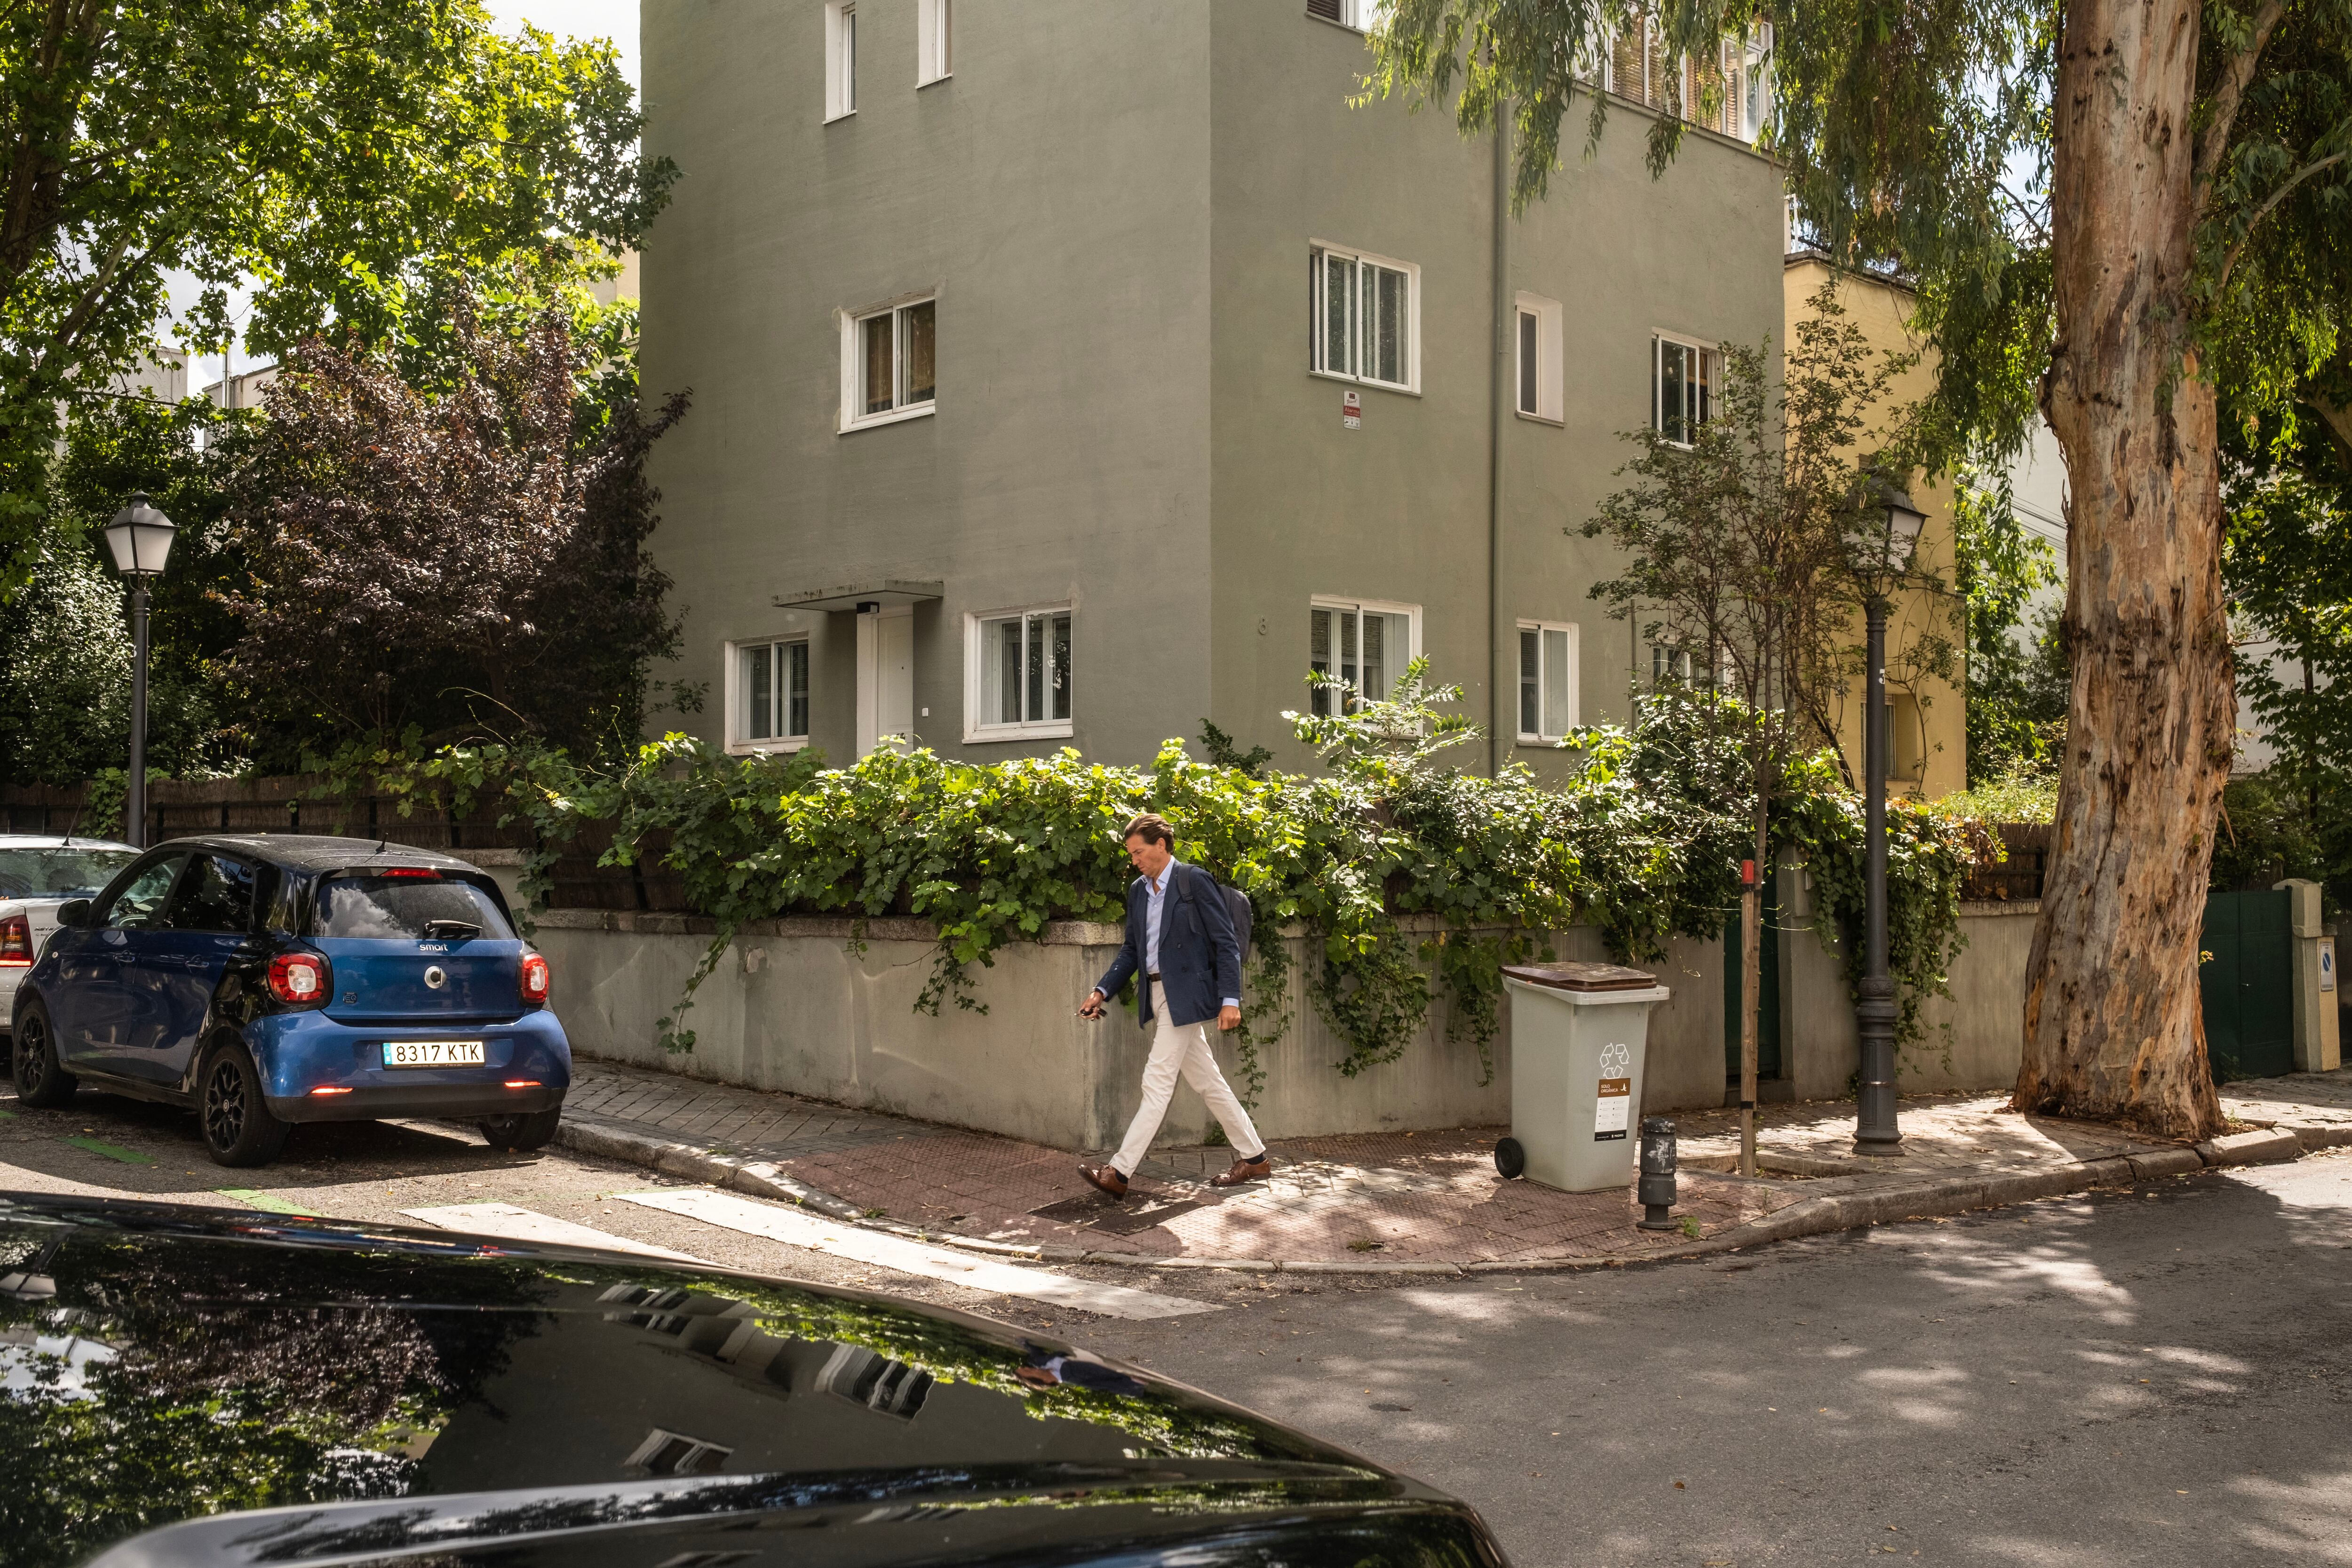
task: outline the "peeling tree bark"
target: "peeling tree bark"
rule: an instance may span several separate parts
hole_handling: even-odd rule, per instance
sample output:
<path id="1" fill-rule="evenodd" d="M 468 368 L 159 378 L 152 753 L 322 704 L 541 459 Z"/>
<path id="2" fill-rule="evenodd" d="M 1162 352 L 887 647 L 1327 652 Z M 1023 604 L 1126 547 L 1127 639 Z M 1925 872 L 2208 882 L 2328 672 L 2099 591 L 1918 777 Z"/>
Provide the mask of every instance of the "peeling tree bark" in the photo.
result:
<path id="1" fill-rule="evenodd" d="M 2065 454 L 2071 483 L 2066 626 L 2074 674 L 2053 848 L 2029 964 L 2022 1062 L 2012 1102 L 2017 1109 L 2113 1120 L 2176 1137 L 2209 1137 L 2223 1126 L 2201 1028 L 2197 950 L 2214 830 L 2231 758 L 2236 696 L 2220 570 L 2221 522 L 2214 393 L 2196 374 L 2188 291 L 2200 188 L 2194 120 L 2200 15 L 2189 0 L 2067 0 L 2057 79 L 2053 245 L 2059 340 L 2042 389 L 2043 406 Z"/>

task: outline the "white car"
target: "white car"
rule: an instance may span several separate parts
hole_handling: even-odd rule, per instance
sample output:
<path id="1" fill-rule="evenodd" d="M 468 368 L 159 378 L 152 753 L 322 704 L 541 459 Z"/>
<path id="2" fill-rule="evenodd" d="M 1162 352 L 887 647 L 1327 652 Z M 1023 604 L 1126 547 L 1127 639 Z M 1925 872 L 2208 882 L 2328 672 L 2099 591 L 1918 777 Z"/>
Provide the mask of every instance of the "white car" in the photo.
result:
<path id="1" fill-rule="evenodd" d="M 68 900 L 95 897 L 140 851 L 127 844 L 87 837 L 0 834 L 0 1038 L 8 1033 L 16 988 L 57 924 L 57 910 Z"/>

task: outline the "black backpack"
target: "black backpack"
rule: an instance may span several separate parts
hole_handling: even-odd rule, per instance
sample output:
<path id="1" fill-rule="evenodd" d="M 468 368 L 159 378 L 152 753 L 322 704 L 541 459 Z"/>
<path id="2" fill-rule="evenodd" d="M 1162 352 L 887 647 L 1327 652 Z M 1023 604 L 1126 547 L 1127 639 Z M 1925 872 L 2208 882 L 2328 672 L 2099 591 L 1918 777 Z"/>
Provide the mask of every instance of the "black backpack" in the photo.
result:
<path id="1" fill-rule="evenodd" d="M 1233 887 L 1214 881 L 1213 876 L 1200 868 L 1193 868 L 1212 876 L 1213 884 L 1223 899 L 1235 931 L 1242 965 L 1245 973 L 1249 954 L 1254 918 L 1254 911 L 1247 897 Z"/>

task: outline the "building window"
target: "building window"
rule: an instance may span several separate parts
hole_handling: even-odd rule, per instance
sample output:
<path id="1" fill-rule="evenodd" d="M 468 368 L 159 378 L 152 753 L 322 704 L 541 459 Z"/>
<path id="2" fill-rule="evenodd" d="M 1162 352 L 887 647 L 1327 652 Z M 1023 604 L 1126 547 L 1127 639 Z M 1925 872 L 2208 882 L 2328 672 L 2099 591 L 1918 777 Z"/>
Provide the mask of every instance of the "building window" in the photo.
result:
<path id="1" fill-rule="evenodd" d="M 1654 339 L 1654 428 L 1668 441 L 1685 446 L 1694 442 L 1698 428 L 1713 417 L 1713 395 L 1719 377 L 1719 353 L 1712 347 L 1679 341 L 1661 335 Z"/>
<path id="2" fill-rule="evenodd" d="M 842 427 L 887 422 L 932 412 L 935 405 L 935 300 L 924 299 L 844 317 L 844 376 Z"/>
<path id="3" fill-rule="evenodd" d="M 733 742 L 738 747 L 761 750 L 795 748 L 806 742 L 810 728 L 810 648 L 806 638 L 736 644 L 734 662 Z"/>
<path id="4" fill-rule="evenodd" d="M 1418 268 L 1408 264 L 1316 246 L 1310 247 L 1311 356 L 1314 372 L 1409 391 L 1418 390 Z"/>
<path id="5" fill-rule="evenodd" d="M 1517 301 L 1517 410 L 1524 416 L 1558 423 L 1563 420 L 1563 310 L 1559 302 L 1521 292 Z"/>
<path id="6" fill-rule="evenodd" d="M 1072 610 L 1066 605 L 968 616 L 967 741 L 1071 735 L 1073 714 Z"/>
<path id="7" fill-rule="evenodd" d="M 1769 24 L 1762 24 L 1756 34 L 1743 44 L 1727 44 L 1727 57 L 1738 62 L 1728 132 L 1751 144 L 1760 137 L 1772 110 L 1769 65 L 1773 32 Z"/>
<path id="8" fill-rule="evenodd" d="M 1385 700 L 1418 650 L 1418 606 L 1370 604 L 1316 598 L 1310 611 L 1310 669 L 1318 676 L 1332 677 L 1346 684 L 1345 693 L 1318 686 L 1312 693 L 1311 709 L 1318 716 L 1331 716 L 1341 709 L 1351 711 L 1365 700 Z"/>
<path id="9" fill-rule="evenodd" d="M 1307 0 L 1307 15 L 1360 31 L 1369 30 L 1375 21 L 1381 0 Z"/>
<path id="10" fill-rule="evenodd" d="M 1579 633 L 1574 624 L 1519 622 L 1519 705 L 1518 739 L 1523 742 L 1550 742 L 1567 734 L 1578 725 Z"/>
<path id="11" fill-rule="evenodd" d="M 1695 664 L 1690 650 L 1669 644 L 1653 644 L 1652 648 L 1652 678 L 1654 685 L 1663 686 L 1671 682 L 1688 687 L 1694 682 Z"/>
<path id="12" fill-rule="evenodd" d="M 828 122 L 854 114 L 856 107 L 856 62 L 857 7 L 853 0 L 840 0 L 825 6 L 826 84 L 825 118 Z"/>
<path id="13" fill-rule="evenodd" d="M 679 1476 L 709 1474 L 720 1471 L 733 1449 L 655 1427 L 624 1462 L 628 1466 L 639 1468 L 651 1476 Z"/>
<path id="14" fill-rule="evenodd" d="M 953 0 L 918 0 L 919 67 L 918 88 L 946 79 L 952 74 Z"/>

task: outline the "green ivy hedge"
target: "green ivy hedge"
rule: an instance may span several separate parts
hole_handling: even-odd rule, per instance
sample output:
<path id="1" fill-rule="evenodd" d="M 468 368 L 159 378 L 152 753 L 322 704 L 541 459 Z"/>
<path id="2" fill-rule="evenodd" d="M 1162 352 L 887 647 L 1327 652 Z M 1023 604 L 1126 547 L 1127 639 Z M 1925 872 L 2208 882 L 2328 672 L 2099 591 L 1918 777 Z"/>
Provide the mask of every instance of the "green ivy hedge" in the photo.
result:
<path id="1" fill-rule="evenodd" d="M 693 994 L 744 922 L 793 913 L 924 917 L 940 928 L 934 971 L 918 1005 L 986 1008 L 974 969 L 1055 920 L 1119 921 L 1129 876 L 1119 829 L 1137 812 L 1158 811 L 1178 826 L 1178 853 L 1249 896 L 1256 922 L 1242 1047 L 1248 1098 L 1263 1085 L 1256 1048 L 1279 1036 L 1294 1016 L 1283 928 L 1303 926 L 1313 939 L 1301 977 L 1311 1002 L 1347 1047 L 1335 1067 L 1349 1077 L 1400 1057 L 1424 1023 L 1436 989 L 1445 994 L 1451 1036 L 1475 1045 L 1489 1066 L 1504 963 L 1541 955 L 1545 933 L 1580 924 L 1596 927 L 1622 961 L 1656 961 L 1672 935 L 1720 936 L 1749 849 L 1752 808 L 1736 703 L 1691 698 L 1646 701 L 1637 726 L 1589 728 L 1568 739 L 1581 765 L 1565 787 L 1547 787 L 1516 766 L 1494 779 L 1431 764 L 1427 723 L 1402 748 L 1352 744 L 1401 728 L 1318 735 L 1333 771 L 1302 777 L 1197 761 L 1171 739 L 1149 768 L 1106 767 L 1067 749 L 1054 756 L 982 764 L 881 750 L 844 769 L 824 769 L 817 754 L 740 758 L 679 734 L 651 744 L 620 774 L 589 777 L 555 752 L 488 745 L 414 759 L 397 749 L 348 750 L 330 771 L 357 787 L 470 809 L 487 800 L 532 823 L 541 847 L 526 875 L 526 891 L 542 899 L 554 857 L 591 820 L 612 829 L 607 863 L 626 864 L 652 842 L 719 931 L 664 1033 L 670 1049 L 693 1048 L 683 1017 Z M 1988 852 L 1981 829 L 1897 799 L 1889 808 L 1893 965 L 1902 984 L 1904 1037 L 1917 1039 L 1920 1000 L 1945 992 L 1945 970 L 1959 944 L 1958 890 L 1972 860 Z M 1825 753 L 1790 773 L 1775 818 L 1777 846 L 1806 858 L 1826 924 L 1853 929 L 1862 910 L 1862 806 Z M 1435 935 L 1406 931 L 1407 916 L 1435 917 Z M 1843 945 L 1856 979 L 1860 943 Z M 1297 720 L 1303 735 L 1333 721 Z"/>

